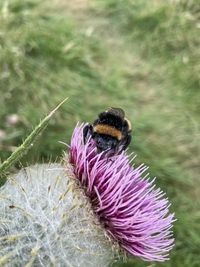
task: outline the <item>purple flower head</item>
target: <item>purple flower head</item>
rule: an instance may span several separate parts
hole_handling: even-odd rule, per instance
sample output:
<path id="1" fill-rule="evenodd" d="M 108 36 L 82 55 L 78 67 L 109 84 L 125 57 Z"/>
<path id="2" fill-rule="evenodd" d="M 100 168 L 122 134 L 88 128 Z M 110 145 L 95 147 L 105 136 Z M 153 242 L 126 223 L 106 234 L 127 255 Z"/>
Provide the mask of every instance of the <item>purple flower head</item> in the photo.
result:
<path id="1" fill-rule="evenodd" d="M 164 198 L 164 194 L 160 189 L 156 189 L 154 183 L 155 179 L 151 180 L 145 174 L 147 167 L 142 165 L 136 168 L 130 165 L 130 161 L 128 157 L 124 152 L 120 154 L 109 157 L 104 153 L 97 153 L 94 141 L 90 138 L 84 146 L 83 141 L 83 130 L 84 124 L 76 127 L 72 136 L 70 148 L 70 162 L 73 166 L 73 170 L 78 180 L 79 180 L 91 202 L 94 212 L 107 232 L 119 245 L 122 248 L 130 254 L 141 258 L 147 261 L 164 261 L 168 259 L 168 252 L 173 248 L 173 239 L 171 230 L 174 219 L 174 215 L 169 213 L 168 209 L 170 205 L 167 198 Z"/>

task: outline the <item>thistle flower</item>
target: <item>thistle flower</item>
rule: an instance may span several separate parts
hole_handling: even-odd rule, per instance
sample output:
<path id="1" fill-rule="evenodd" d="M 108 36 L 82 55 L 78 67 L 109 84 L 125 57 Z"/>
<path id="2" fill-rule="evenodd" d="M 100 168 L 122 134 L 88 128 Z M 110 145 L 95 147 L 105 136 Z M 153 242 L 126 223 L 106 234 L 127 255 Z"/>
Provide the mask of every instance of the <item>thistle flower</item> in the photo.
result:
<path id="1" fill-rule="evenodd" d="M 118 155 L 108 155 L 108 153 L 97 153 L 94 141 L 90 138 L 84 146 L 82 133 L 84 124 L 76 127 L 73 134 L 69 151 L 69 156 L 65 157 L 65 164 L 45 164 L 37 165 L 23 169 L 15 176 L 11 176 L 0 190 L 0 266 L 10 267 L 15 266 L 36 266 L 103 267 L 109 266 L 115 257 L 124 251 L 148 261 L 165 261 L 168 257 L 168 253 L 173 246 L 173 241 L 171 229 L 174 218 L 173 214 L 169 214 L 169 203 L 160 189 L 155 189 L 154 179 L 150 180 L 145 173 L 147 169 L 144 165 L 135 168 L 131 166 L 131 162 L 125 152 Z"/>
<path id="2" fill-rule="evenodd" d="M 84 125 L 76 126 L 71 140 L 70 151 L 70 162 L 73 166 L 73 170 L 76 178 L 85 190 L 85 193 L 90 200 L 94 212 L 102 226 L 113 240 L 122 248 L 130 254 L 141 258 L 147 261 L 164 261 L 168 259 L 168 252 L 173 248 L 173 241 L 171 228 L 174 220 L 174 215 L 169 213 L 168 209 L 170 205 L 168 199 L 163 196 L 165 195 L 159 188 L 155 189 L 155 179 L 150 180 L 146 174 L 147 167 L 143 165 L 135 168 L 130 165 L 130 161 L 128 157 L 124 152 L 120 154 L 109 157 L 104 153 L 97 154 L 95 144 L 93 140 L 89 139 L 85 146 L 83 140 L 82 134 Z"/>

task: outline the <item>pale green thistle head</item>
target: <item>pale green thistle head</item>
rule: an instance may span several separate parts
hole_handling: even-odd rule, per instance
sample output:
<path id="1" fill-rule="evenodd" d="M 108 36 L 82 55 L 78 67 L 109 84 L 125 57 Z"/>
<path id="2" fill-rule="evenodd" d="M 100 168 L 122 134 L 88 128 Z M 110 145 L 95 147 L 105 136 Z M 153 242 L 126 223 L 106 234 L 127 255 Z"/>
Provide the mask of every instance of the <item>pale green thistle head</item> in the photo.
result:
<path id="1" fill-rule="evenodd" d="M 26 168 L 20 171 L 17 175 L 9 177 L 8 181 L 0 190 L 0 266 L 12 267 L 17 266 L 24 266 L 28 267 L 33 266 L 68 266 L 70 267 L 97 266 L 101 267 L 108 266 L 114 255 L 114 248 L 111 242 L 93 214 L 89 201 L 80 189 L 75 184 L 71 176 L 71 172 L 66 170 L 61 164 L 43 164 Z"/>

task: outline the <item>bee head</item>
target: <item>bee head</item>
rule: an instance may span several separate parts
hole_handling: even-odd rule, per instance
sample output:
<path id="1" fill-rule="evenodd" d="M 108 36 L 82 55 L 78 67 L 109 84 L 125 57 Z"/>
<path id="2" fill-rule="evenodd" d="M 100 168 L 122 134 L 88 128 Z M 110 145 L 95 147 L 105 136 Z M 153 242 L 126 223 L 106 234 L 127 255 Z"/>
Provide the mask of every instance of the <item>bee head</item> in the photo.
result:
<path id="1" fill-rule="evenodd" d="M 111 136 L 101 134 L 97 134 L 94 136 L 95 144 L 96 142 L 97 151 L 100 152 L 113 149 L 117 146 L 118 140 L 115 138 Z"/>

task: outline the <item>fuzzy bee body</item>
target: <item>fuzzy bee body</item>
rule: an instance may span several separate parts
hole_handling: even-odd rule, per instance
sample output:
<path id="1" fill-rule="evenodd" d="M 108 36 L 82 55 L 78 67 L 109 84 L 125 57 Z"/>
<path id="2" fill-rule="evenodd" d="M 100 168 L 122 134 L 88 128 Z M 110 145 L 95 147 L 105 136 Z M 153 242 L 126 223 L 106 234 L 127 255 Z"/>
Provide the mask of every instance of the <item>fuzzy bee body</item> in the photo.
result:
<path id="1" fill-rule="evenodd" d="M 125 118 L 125 114 L 123 110 L 119 108 L 109 108 L 108 110 L 99 114 L 97 119 L 92 124 L 88 124 L 84 127 L 83 132 L 84 142 L 85 144 L 90 135 L 95 141 L 98 153 L 99 152 L 111 150 L 115 152 L 119 152 L 127 148 L 131 141 L 131 123 Z"/>

